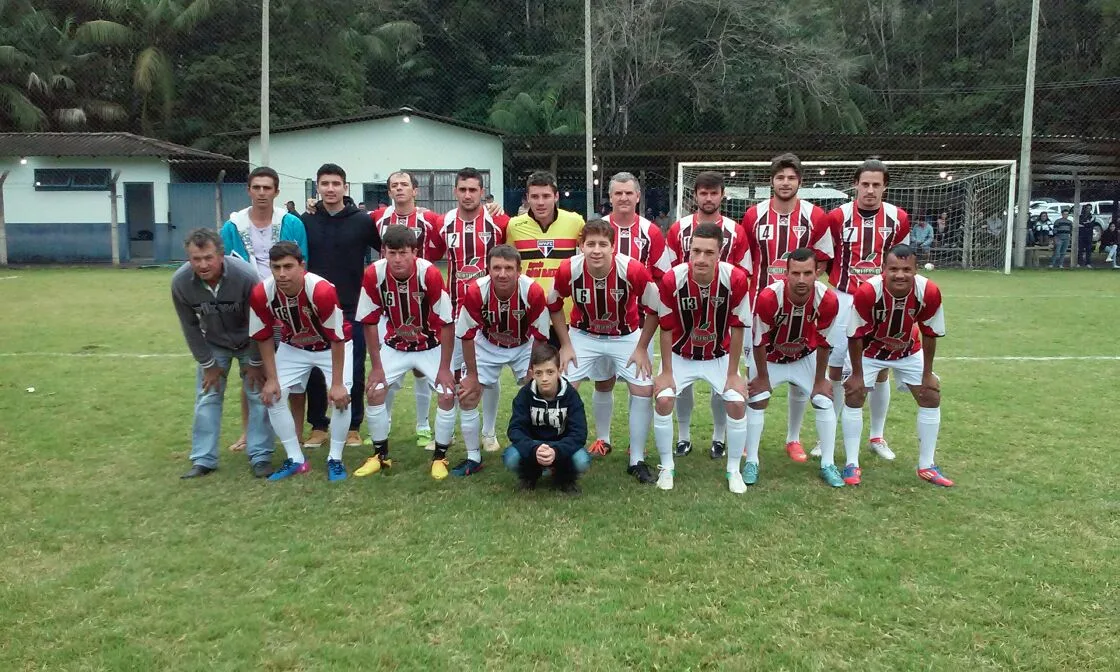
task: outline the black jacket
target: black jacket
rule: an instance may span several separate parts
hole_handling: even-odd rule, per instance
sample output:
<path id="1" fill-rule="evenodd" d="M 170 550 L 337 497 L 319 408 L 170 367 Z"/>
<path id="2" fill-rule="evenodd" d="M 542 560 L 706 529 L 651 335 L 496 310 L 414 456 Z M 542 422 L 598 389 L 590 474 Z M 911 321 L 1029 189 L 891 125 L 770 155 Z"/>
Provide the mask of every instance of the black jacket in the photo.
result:
<path id="1" fill-rule="evenodd" d="M 514 401 L 507 434 L 512 443 L 522 452 L 533 451 L 542 443 L 547 443 L 560 455 L 570 457 L 583 447 L 587 437 L 587 428 L 583 403 L 578 393 L 565 379 L 561 377 L 559 391 L 555 399 L 545 399 L 537 395 L 535 380 L 520 389 Z"/>
<path id="2" fill-rule="evenodd" d="M 327 212 L 321 201 L 317 205 L 315 213 L 303 213 L 301 219 L 306 230 L 308 249 L 307 269 L 325 278 L 335 285 L 343 312 L 348 316 L 352 316 L 357 306 L 365 264 L 366 249 L 370 247 L 380 247 L 379 235 L 368 211 L 358 209 L 350 197 L 345 197 L 342 211 L 332 215 Z"/>

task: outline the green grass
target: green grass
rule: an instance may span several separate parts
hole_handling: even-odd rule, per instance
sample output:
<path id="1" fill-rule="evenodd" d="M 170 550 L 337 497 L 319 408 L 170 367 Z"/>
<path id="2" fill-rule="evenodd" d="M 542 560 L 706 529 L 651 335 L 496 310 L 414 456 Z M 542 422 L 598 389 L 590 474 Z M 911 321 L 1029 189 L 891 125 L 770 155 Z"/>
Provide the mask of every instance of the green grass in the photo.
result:
<path id="1" fill-rule="evenodd" d="M 779 392 L 767 416 L 761 483 L 739 498 L 727 493 L 721 467 L 703 454 L 710 424 L 706 391 L 698 394 L 694 438 L 702 449 L 679 461 L 676 490 L 666 493 L 625 478 L 625 400 L 617 393 L 613 455 L 595 463 L 577 500 L 547 490 L 522 496 L 495 456 L 477 477 L 436 483 L 427 476 L 427 455 L 411 444 L 412 394 L 402 394 L 394 416 L 394 474 L 328 485 L 318 453 L 311 476 L 273 484 L 251 479 L 244 456 L 224 453 L 217 474 L 185 483 L 194 373 L 189 357 L 106 357 L 105 353 L 186 353 L 169 301 L 168 271 L 10 270 L 0 282 L 0 450 L 0 670 L 709 669 L 968 670 L 1011 669 L 1118 670 L 1116 554 L 1120 537 L 1115 410 L 1120 361 L 956 360 L 952 357 L 1116 355 L 1120 275 L 1105 271 L 1015 274 L 934 272 L 946 296 L 949 334 L 939 348 L 944 405 L 938 461 L 959 486 L 945 491 L 917 481 L 913 400 L 896 392 L 887 429 L 899 459 L 891 464 L 866 455 L 863 487 L 832 491 L 819 482 L 811 465 L 795 465 L 784 457 L 784 392 Z M 236 397 L 230 395 L 223 446 L 238 432 Z M 353 469 L 366 451 L 350 450 L 345 461 Z M 90 358 L 11 353 L 91 353 Z M 814 440 L 810 413 L 803 438 Z"/>

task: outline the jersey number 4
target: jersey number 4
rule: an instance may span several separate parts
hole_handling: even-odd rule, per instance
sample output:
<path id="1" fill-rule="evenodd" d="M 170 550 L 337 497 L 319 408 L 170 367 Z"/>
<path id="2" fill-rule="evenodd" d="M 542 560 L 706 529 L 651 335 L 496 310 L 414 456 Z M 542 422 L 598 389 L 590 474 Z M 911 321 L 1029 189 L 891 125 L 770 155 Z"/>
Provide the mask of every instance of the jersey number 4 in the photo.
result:
<path id="1" fill-rule="evenodd" d="M 758 230 L 758 240 L 770 240 L 773 236 L 773 225 L 768 223 L 759 225 Z"/>

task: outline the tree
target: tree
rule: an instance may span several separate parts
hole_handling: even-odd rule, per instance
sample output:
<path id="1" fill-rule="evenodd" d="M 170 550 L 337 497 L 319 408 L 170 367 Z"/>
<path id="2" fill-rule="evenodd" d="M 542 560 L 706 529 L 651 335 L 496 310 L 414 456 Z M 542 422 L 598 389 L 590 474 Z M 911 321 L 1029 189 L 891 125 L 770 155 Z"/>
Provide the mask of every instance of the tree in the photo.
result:
<path id="1" fill-rule="evenodd" d="M 583 129 L 583 114 L 572 106 L 561 106 L 557 92 L 551 90 L 537 96 L 523 92 L 511 99 L 498 100 L 494 105 L 489 118 L 489 123 L 497 129 L 520 135 L 556 135 L 580 133 Z"/>

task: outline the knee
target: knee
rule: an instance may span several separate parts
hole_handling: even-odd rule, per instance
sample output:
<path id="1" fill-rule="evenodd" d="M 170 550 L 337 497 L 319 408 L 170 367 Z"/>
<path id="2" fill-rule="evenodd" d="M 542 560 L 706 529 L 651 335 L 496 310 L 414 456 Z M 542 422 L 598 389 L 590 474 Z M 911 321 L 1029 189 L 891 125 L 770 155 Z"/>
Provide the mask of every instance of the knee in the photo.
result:
<path id="1" fill-rule="evenodd" d="M 585 449 L 581 448 L 571 457 L 573 470 L 578 474 L 583 474 L 589 469 L 591 462 L 590 456 Z"/>
<path id="2" fill-rule="evenodd" d="M 505 449 L 502 456 L 504 466 L 509 470 L 515 472 L 519 472 L 521 461 L 521 457 L 519 452 L 516 447 L 510 446 Z"/>
<path id="3" fill-rule="evenodd" d="M 749 407 L 754 410 L 761 411 L 767 409 L 769 403 L 769 399 L 763 401 L 750 403 Z"/>
<path id="4" fill-rule="evenodd" d="M 661 397 L 656 400 L 655 409 L 657 415 L 666 416 L 671 415 L 675 404 L 675 397 Z"/>
<path id="5" fill-rule="evenodd" d="M 386 404 L 387 394 L 386 390 L 384 388 L 376 390 L 367 396 L 367 401 L 370 406 L 380 406 Z"/>
<path id="6" fill-rule="evenodd" d="M 861 387 L 859 391 L 852 393 L 849 392 L 845 393 L 845 405 L 851 408 L 862 408 L 865 402 L 866 394 L 866 389 Z"/>
<path id="7" fill-rule="evenodd" d="M 601 392 L 608 392 L 613 390 L 615 383 L 614 378 L 603 381 L 596 381 L 594 384 L 595 390 Z"/>
<path id="8" fill-rule="evenodd" d="M 939 408 L 940 404 L 940 391 L 927 391 L 918 398 L 918 406 L 925 408 Z"/>
<path id="9" fill-rule="evenodd" d="M 629 387 L 629 391 L 632 397 L 648 399 L 652 397 L 653 391 L 653 386 L 641 386 L 630 384 Z"/>
<path id="10" fill-rule="evenodd" d="M 742 418 L 745 416 L 746 406 L 746 402 L 736 401 L 725 402 L 725 409 L 729 418 L 737 420 Z"/>
<path id="11" fill-rule="evenodd" d="M 878 374 L 876 378 L 876 382 L 887 382 L 889 378 L 889 369 L 882 369 Z"/>

